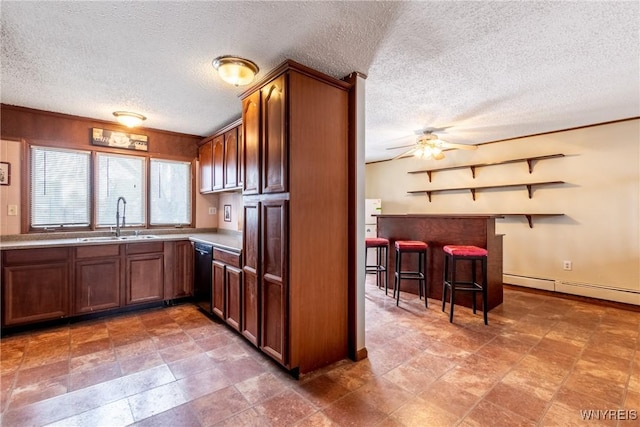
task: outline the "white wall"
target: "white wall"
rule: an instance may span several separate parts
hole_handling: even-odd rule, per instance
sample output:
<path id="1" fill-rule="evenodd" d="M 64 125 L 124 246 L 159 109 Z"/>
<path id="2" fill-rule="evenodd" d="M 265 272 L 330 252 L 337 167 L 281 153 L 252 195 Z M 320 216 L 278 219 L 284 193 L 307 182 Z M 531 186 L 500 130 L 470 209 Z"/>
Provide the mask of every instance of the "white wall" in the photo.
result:
<path id="1" fill-rule="evenodd" d="M 504 234 L 504 270 L 506 282 L 537 287 L 640 305 L 640 119 L 621 122 L 483 145 L 476 151 L 448 151 L 443 161 L 408 159 L 368 164 L 366 168 L 366 197 L 383 199 L 383 213 L 564 213 L 562 217 L 534 219 L 534 226 L 530 229 L 524 217 L 509 217 L 497 220 L 497 233 Z M 474 180 L 469 169 L 434 172 L 430 183 L 426 174 L 410 175 L 408 171 L 437 167 L 489 162 L 563 152 L 566 157 L 536 162 L 530 175 L 526 162 L 478 168 Z M 411 196 L 406 191 L 455 187 L 493 185 L 557 180 L 566 183 L 547 187 L 536 187 L 530 200 L 525 188 L 478 191 L 474 202 L 469 191 L 434 193 L 430 204 L 425 195 Z M 565 272 L 562 265 L 564 260 L 572 261 L 573 269 Z"/>

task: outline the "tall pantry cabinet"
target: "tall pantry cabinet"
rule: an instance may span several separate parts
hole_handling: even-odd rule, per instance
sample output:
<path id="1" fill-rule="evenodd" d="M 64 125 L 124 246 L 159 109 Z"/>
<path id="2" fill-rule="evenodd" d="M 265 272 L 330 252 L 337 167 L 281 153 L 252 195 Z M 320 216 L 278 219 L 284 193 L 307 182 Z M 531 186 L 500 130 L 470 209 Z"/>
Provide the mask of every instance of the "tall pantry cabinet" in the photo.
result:
<path id="1" fill-rule="evenodd" d="M 325 75 L 288 60 L 243 95 L 244 169 L 243 195 L 244 219 L 242 334 L 285 367 L 296 373 L 305 373 L 347 357 L 348 343 L 348 105 L 349 84 Z"/>

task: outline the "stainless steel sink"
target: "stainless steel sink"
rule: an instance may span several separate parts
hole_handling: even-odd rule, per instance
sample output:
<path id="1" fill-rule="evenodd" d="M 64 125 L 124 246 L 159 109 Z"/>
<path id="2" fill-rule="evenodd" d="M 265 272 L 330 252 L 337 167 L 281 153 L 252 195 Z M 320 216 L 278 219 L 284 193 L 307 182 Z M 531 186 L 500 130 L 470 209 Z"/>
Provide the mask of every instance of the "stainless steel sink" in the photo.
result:
<path id="1" fill-rule="evenodd" d="M 155 235 L 139 235 L 137 236 L 133 235 L 131 236 L 121 236 L 119 237 L 113 236 L 97 237 L 79 238 L 78 239 L 79 242 L 98 242 L 119 241 L 135 241 L 152 239 L 156 239 L 159 237 Z"/>

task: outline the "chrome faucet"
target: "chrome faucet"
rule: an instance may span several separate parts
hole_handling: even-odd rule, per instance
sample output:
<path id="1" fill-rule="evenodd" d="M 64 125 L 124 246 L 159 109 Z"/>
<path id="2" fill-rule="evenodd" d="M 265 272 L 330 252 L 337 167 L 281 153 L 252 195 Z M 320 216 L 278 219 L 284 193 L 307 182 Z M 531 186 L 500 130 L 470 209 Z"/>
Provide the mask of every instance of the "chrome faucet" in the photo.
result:
<path id="1" fill-rule="evenodd" d="M 121 196 L 117 200 L 116 224 L 116 237 L 120 237 L 121 232 L 120 227 L 120 213 L 119 209 L 120 205 L 120 201 L 124 202 L 123 203 L 122 224 L 122 228 L 123 226 L 124 228 L 126 219 L 125 220 L 126 207 L 126 203 L 127 203 L 125 198 Z"/>

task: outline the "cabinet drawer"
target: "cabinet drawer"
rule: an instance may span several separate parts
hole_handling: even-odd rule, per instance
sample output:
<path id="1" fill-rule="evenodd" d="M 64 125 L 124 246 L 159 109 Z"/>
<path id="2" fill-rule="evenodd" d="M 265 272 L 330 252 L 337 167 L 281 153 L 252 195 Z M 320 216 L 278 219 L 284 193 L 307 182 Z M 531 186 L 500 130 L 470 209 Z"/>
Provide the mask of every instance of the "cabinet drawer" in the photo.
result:
<path id="1" fill-rule="evenodd" d="M 120 250 L 120 244 L 110 244 L 108 245 L 84 246 L 76 247 L 76 258 L 81 259 L 99 257 L 104 257 L 119 256 Z"/>
<path id="2" fill-rule="evenodd" d="M 5 265 L 26 264 L 35 264 L 52 261 L 66 261 L 69 256 L 69 252 L 68 248 L 39 248 L 37 249 L 20 249 L 3 251 Z"/>
<path id="3" fill-rule="evenodd" d="M 136 243 L 126 245 L 126 254 L 139 254 L 148 253 L 163 252 L 164 247 L 162 241 L 158 242 Z"/>
<path id="4" fill-rule="evenodd" d="M 241 267 L 241 258 L 240 254 L 236 253 L 228 252 L 220 249 L 214 248 L 213 253 L 213 259 L 221 262 L 225 264 L 233 266 L 239 268 Z"/>

